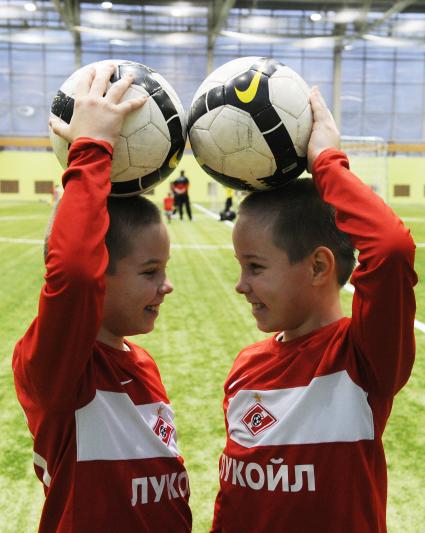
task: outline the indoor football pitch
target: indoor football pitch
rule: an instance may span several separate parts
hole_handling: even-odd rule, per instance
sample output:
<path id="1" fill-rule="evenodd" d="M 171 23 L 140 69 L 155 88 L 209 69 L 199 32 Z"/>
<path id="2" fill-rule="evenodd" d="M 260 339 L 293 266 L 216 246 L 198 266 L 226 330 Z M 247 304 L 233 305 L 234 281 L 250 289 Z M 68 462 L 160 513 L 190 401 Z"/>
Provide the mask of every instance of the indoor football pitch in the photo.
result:
<path id="1" fill-rule="evenodd" d="M 172 245 L 169 276 L 175 287 L 174 292 L 165 299 L 155 331 L 146 337 L 134 339 L 153 354 L 159 366 L 165 386 L 175 411 L 180 449 L 190 476 L 191 496 L 195 533 L 205 533 L 209 530 L 218 483 L 218 459 L 224 443 L 224 428 L 222 406 L 223 382 L 239 349 L 266 336 L 257 331 L 250 309 L 244 298 L 233 291 L 239 271 L 231 245 L 231 228 L 194 205 L 195 220 L 191 222 L 174 219 L 169 227 Z M 16 203 L 0 203 L 0 246 L 1 268 L 0 299 L 0 331 L 1 347 L 0 372 L 0 532 L 5 533 L 31 533 L 36 531 L 43 500 L 42 485 L 35 476 L 32 464 L 32 439 L 27 429 L 23 413 L 16 399 L 11 368 L 11 360 L 14 344 L 22 335 L 37 312 L 38 295 L 43 279 L 42 239 L 52 208 L 46 204 Z M 411 230 L 417 244 L 416 267 L 420 280 L 416 288 L 417 304 L 417 359 L 409 384 L 397 395 L 384 438 L 388 467 L 389 484 L 388 505 L 388 533 L 417 533 L 424 531 L 425 507 L 425 470 L 423 465 L 425 440 L 425 211 L 419 207 L 403 207 L 396 210 Z M 344 311 L 350 314 L 351 294 L 343 290 Z"/>

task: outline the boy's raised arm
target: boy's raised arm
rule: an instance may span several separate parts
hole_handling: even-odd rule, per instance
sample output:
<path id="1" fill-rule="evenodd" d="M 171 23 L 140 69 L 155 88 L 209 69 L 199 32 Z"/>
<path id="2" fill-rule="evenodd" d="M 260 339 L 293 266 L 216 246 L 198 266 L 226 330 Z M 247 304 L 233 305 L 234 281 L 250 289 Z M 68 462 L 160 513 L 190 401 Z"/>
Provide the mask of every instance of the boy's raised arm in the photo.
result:
<path id="1" fill-rule="evenodd" d="M 415 299 L 413 289 L 418 279 L 413 269 L 415 245 L 409 231 L 389 207 L 350 171 L 348 160 L 344 154 L 336 150 L 339 145 L 339 134 L 332 116 L 318 90 L 313 88 L 311 102 L 314 115 L 314 123 L 308 151 L 309 164 L 317 187 L 324 200 L 336 208 L 336 222 L 339 229 L 349 234 L 355 247 L 359 250 L 358 265 L 350 279 L 355 287 L 352 314 L 352 330 L 353 341 L 365 366 L 368 377 L 381 392 L 394 394 L 404 385 L 410 374 L 414 358 L 414 331 Z"/>
<path id="2" fill-rule="evenodd" d="M 106 92 L 107 85 L 112 74 L 112 67 L 107 67 L 97 72 L 89 71 L 82 76 L 76 92 L 74 112 L 70 124 L 66 124 L 57 119 L 50 124 L 54 131 L 66 139 L 71 145 L 69 153 L 69 167 L 62 176 L 65 192 L 58 208 L 48 241 L 45 282 L 40 295 L 38 316 L 15 350 L 13 365 L 17 379 L 25 382 L 38 402 L 59 409 L 67 406 L 75 400 L 79 380 L 91 354 L 102 317 L 104 285 L 104 275 L 108 262 L 108 256 L 104 241 L 109 222 L 106 207 L 106 199 L 110 190 L 110 174 L 112 150 L 126 113 L 144 104 L 145 99 L 136 99 L 119 103 L 131 81 L 130 77 L 116 83 Z"/>

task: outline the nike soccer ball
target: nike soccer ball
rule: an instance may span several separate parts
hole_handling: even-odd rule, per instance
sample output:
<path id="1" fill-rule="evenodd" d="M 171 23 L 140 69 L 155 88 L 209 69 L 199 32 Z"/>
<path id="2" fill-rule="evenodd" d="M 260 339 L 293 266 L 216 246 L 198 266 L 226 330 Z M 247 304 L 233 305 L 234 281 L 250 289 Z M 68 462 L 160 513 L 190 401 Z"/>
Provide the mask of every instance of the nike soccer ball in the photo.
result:
<path id="1" fill-rule="evenodd" d="M 196 92 L 190 109 L 188 123 L 189 137 L 194 155 L 203 169 L 218 181 L 228 187 L 245 190 L 263 190 L 282 186 L 289 180 L 299 176 L 306 168 L 306 152 L 312 126 L 312 115 L 309 99 L 310 90 L 306 83 L 295 71 L 273 59 L 256 57 L 245 57 L 228 62 L 209 75 Z"/>
<path id="2" fill-rule="evenodd" d="M 132 112 L 125 118 L 119 139 L 114 148 L 111 177 L 112 185 L 111 196 L 131 196 L 149 191 L 166 178 L 176 167 L 183 153 L 186 140 L 186 123 L 184 109 L 175 91 L 165 79 L 152 69 L 142 64 L 121 60 L 107 60 L 90 64 L 78 70 L 67 79 L 60 88 L 51 106 L 51 113 L 69 123 L 72 117 L 76 84 L 83 70 L 92 67 L 98 67 L 106 63 L 113 63 L 117 68 L 111 79 L 111 85 L 127 73 L 133 74 L 134 82 L 124 95 L 123 100 L 144 95 L 150 96 L 142 108 Z M 67 168 L 68 142 L 51 132 L 50 138 L 53 149 L 63 168 Z"/>

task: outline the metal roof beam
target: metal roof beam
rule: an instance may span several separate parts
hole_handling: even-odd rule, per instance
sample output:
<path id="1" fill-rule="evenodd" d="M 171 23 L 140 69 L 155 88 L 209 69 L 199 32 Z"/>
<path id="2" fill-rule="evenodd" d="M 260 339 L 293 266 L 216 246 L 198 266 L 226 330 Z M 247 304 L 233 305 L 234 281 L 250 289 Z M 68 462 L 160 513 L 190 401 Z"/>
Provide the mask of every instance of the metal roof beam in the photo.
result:
<path id="1" fill-rule="evenodd" d="M 345 38 L 345 44 L 347 44 L 361 38 L 366 34 L 371 32 L 380 26 L 388 20 L 392 16 L 397 14 L 401 12 L 408 7 L 417 2 L 417 0 L 399 0 L 378 19 L 370 24 L 364 24 L 360 30 L 356 34 L 349 36 Z"/>
<path id="2" fill-rule="evenodd" d="M 210 4 L 211 15 L 210 17 L 211 23 L 210 32 L 209 30 L 208 48 L 211 49 L 214 47 L 216 39 L 220 32 L 224 26 L 228 17 L 230 11 L 234 6 L 237 0 L 218 0 Z"/>
<path id="3" fill-rule="evenodd" d="M 81 66 L 81 34 L 75 29 L 80 23 L 80 4 L 79 0 L 52 0 L 55 8 L 59 14 L 66 27 L 71 33 L 73 37 L 75 48 L 75 67 L 78 68 Z"/>

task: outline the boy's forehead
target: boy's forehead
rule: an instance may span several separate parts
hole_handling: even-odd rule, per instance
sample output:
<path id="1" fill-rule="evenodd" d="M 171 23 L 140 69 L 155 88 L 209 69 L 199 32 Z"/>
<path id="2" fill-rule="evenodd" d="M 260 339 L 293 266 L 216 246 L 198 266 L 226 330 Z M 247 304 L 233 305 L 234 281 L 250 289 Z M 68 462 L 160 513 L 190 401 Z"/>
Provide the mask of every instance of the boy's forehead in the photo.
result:
<path id="1" fill-rule="evenodd" d="M 168 233 L 167 229 L 165 225 L 162 221 L 158 222 L 152 223 L 145 225 L 139 225 L 135 227 L 130 229 L 130 238 L 133 240 L 140 241 L 140 240 L 149 242 L 150 241 L 154 241 L 158 239 L 163 240 L 168 240 Z"/>
<path id="2" fill-rule="evenodd" d="M 250 250 L 250 254 L 252 255 L 263 252 L 259 252 L 259 250 L 263 250 L 273 244 L 272 234 L 270 226 L 263 221 L 257 221 L 255 217 L 247 216 L 241 216 L 236 223 L 234 227 L 233 238 L 235 246 L 241 246 L 246 250 Z"/>
<path id="3" fill-rule="evenodd" d="M 243 213 L 238 218 L 233 231 L 233 242 L 236 255 L 239 259 L 251 260 L 260 259 L 264 261 L 273 260 L 282 255 L 287 257 L 287 252 L 281 247 L 276 245 L 274 234 L 274 221 L 273 217 L 257 217 L 250 213 L 248 214 Z"/>
<path id="4" fill-rule="evenodd" d="M 235 233 L 242 237 L 252 238 L 253 236 L 257 236 L 261 234 L 262 238 L 267 238 L 267 240 L 271 240 L 271 231 L 272 225 L 271 221 L 265 218 L 256 216 L 254 213 L 247 212 L 240 215 L 238 217 L 234 227 L 234 233 Z"/>
<path id="5" fill-rule="evenodd" d="M 144 257 L 155 258 L 163 257 L 164 253 L 169 253 L 169 239 L 167 230 L 164 224 L 162 222 L 159 224 L 151 224 L 147 226 L 143 226 L 133 229 L 130 238 L 131 246 L 133 253 L 132 255 Z"/>

